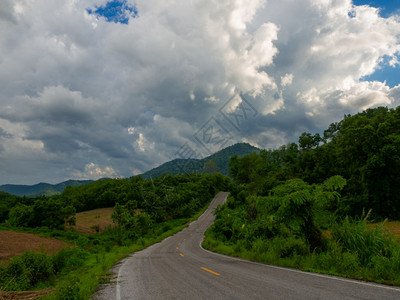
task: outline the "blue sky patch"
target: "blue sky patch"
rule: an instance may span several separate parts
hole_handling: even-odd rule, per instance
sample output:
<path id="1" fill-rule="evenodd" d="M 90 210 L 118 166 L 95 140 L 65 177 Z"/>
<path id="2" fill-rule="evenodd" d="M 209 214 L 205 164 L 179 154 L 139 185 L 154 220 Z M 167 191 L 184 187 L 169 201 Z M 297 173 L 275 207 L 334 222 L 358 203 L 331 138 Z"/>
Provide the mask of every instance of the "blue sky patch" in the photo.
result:
<path id="1" fill-rule="evenodd" d="M 383 61 L 373 74 L 364 77 L 360 80 L 371 81 L 375 80 L 383 82 L 386 81 L 386 84 L 390 87 L 396 86 L 400 84 L 400 68 L 398 64 L 394 67 L 389 65 L 389 58 L 385 56 Z M 380 8 L 380 15 L 385 18 L 389 17 L 393 15 L 400 15 L 400 0 L 390 0 L 392 1 L 384 0 L 353 0 L 353 5 L 368 5 L 374 7 Z"/>
<path id="2" fill-rule="evenodd" d="M 400 84 L 400 68 L 398 64 L 394 67 L 390 66 L 389 63 L 390 58 L 386 56 L 385 56 L 383 60 L 373 74 L 361 78 L 362 81 L 379 81 L 383 82 L 385 81 L 388 86 L 392 88 Z"/>
<path id="3" fill-rule="evenodd" d="M 374 7 L 380 8 L 380 15 L 383 17 L 389 17 L 394 14 L 400 14 L 400 0 L 389 0 L 391 1 L 385 0 L 353 0 L 353 4 L 356 5 L 368 5 Z"/>
<path id="4" fill-rule="evenodd" d="M 130 17 L 134 18 L 138 16 L 138 12 L 135 5 L 128 3 L 127 0 L 114 0 L 107 2 L 104 6 L 96 7 L 93 9 L 87 9 L 88 14 L 93 14 L 99 17 L 103 17 L 109 22 L 128 24 Z"/>

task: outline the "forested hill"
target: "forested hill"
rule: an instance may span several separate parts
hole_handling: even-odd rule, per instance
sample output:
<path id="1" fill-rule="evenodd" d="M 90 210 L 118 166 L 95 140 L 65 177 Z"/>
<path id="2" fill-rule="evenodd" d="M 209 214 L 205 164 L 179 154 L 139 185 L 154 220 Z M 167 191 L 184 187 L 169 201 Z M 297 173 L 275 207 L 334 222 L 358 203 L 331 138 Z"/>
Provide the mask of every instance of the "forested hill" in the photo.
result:
<path id="1" fill-rule="evenodd" d="M 33 185 L 20 185 L 8 184 L 0 186 L 0 190 L 7 193 L 20 196 L 35 197 L 41 195 L 51 196 L 54 195 L 59 194 L 63 192 L 67 186 L 77 186 L 89 183 L 94 181 L 91 180 L 70 180 L 56 184 L 41 183 Z"/>
<path id="2" fill-rule="evenodd" d="M 219 172 L 224 175 L 228 175 L 228 166 L 231 155 L 236 155 L 239 157 L 256 152 L 258 153 L 261 150 L 247 143 L 238 143 L 236 144 L 225 148 L 203 159 L 176 159 L 165 163 L 143 174 L 142 177 L 146 179 L 159 177 L 164 174 L 170 174 L 175 175 L 195 172 L 200 173 L 210 173 Z"/>
<path id="3" fill-rule="evenodd" d="M 380 218 L 400 219 L 400 106 L 395 109 L 389 109 L 385 107 L 370 109 L 352 116 L 347 114 L 342 121 L 331 124 L 322 136 L 318 134 L 304 133 L 298 138 L 298 144 L 292 143 L 282 146 L 276 150 L 261 150 L 259 154 L 247 155 L 241 158 L 232 157 L 230 165 L 230 173 L 237 184 L 246 184 L 251 191 L 259 195 L 267 196 L 277 186 L 284 183 L 289 179 L 298 178 L 310 184 L 321 184 L 332 176 L 339 175 L 348 181 L 342 192 L 343 198 L 341 202 L 336 204 L 336 208 L 341 215 L 359 216 L 364 211 L 372 210 L 372 216 Z"/>

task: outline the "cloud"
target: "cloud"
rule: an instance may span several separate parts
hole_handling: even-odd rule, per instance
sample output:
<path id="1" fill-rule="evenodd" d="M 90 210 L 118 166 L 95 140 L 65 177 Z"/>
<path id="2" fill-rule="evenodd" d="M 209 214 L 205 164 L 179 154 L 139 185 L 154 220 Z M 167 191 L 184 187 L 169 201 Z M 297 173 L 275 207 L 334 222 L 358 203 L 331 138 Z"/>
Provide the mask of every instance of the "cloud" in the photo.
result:
<path id="1" fill-rule="evenodd" d="M 103 178 L 115 178 L 116 176 L 116 172 L 112 167 L 108 166 L 102 168 L 92 162 L 86 165 L 83 172 L 75 172 L 74 177 L 80 180 L 94 179 L 95 180 Z"/>
<path id="2" fill-rule="evenodd" d="M 68 1 L 41 0 L 5 0 L 0 10 L 0 183 L 36 183 L 40 181 L 55 182 L 76 177 L 85 178 L 101 176 L 132 176 L 173 158 L 179 148 L 187 142 L 197 151 L 207 153 L 194 136 L 210 120 L 216 120 L 230 133 L 232 143 L 245 140 L 263 147 L 277 147 L 286 142 L 295 141 L 302 131 L 321 132 L 331 122 L 339 120 L 345 114 L 380 105 L 397 106 L 399 97 L 398 87 L 390 88 L 383 82 L 362 80 L 374 72 L 384 60 L 396 65 L 400 51 L 399 41 L 400 29 L 399 16 L 381 17 L 377 9 L 367 6 L 354 6 L 350 0 L 324 1 L 301 0 L 297 1 L 283 0 L 219 1 L 215 0 L 171 1 L 152 0 L 118 1 L 124 7 L 136 8 L 134 13 L 128 9 L 117 22 L 95 14 L 96 8 L 107 8 L 108 0 Z M 238 117 L 239 126 L 233 126 L 223 113 L 224 106 L 239 91 L 252 107 L 246 116 Z M 233 108 L 241 107 L 238 101 Z"/>

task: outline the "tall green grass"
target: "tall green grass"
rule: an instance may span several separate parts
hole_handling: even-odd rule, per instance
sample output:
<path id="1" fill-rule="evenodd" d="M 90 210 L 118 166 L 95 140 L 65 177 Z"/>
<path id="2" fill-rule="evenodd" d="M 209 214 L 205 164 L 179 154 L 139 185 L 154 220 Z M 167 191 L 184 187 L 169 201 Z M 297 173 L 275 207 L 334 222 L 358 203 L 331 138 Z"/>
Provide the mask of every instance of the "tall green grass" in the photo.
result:
<path id="1" fill-rule="evenodd" d="M 311 253 L 304 242 L 294 237 L 281 237 L 269 239 L 255 238 L 251 243 L 239 240 L 232 242 L 222 238 L 215 232 L 213 226 L 207 231 L 203 244 L 204 248 L 223 254 L 279 266 L 295 268 L 303 270 L 377 282 L 400 286 L 400 245 L 388 231 L 384 229 L 383 225 L 370 227 L 367 219 L 353 220 L 346 218 L 340 223 L 335 223 L 331 229 L 332 237 L 327 240 L 327 250 Z"/>

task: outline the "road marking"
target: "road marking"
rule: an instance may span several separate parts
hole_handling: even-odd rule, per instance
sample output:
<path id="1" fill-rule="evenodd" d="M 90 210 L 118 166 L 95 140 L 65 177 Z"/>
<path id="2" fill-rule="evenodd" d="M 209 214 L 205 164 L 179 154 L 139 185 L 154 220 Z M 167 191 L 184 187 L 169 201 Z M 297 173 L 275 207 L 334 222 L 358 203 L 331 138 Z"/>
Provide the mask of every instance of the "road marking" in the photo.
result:
<path id="1" fill-rule="evenodd" d="M 184 255 L 182 253 L 178 254 L 182 257 L 184 257 Z"/>
<path id="2" fill-rule="evenodd" d="M 201 267 L 201 269 L 202 269 L 217 276 L 220 276 L 220 274 L 211 270 L 204 267 Z"/>
<path id="3" fill-rule="evenodd" d="M 389 290 L 400 291 L 400 289 L 396 287 L 387 286 L 382 284 L 365 282 L 355 279 L 349 279 L 336 276 L 332 275 L 328 275 L 315 273 L 302 271 L 300 270 L 282 267 L 272 265 L 264 264 L 265 263 L 251 261 L 240 258 L 230 256 L 210 251 L 202 247 L 202 243 L 204 240 L 204 236 L 199 244 L 200 248 L 204 251 L 214 255 L 220 256 L 234 260 L 239 261 L 246 263 L 259 265 L 268 268 L 276 269 L 295 273 L 299 273 L 303 274 L 307 276 L 312 276 L 324 278 L 331 280 L 334 280 L 361 285 L 369 286 L 377 288 L 385 289 Z"/>
<path id="4" fill-rule="evenodd" d="M 121 281 L 120 279 L 122 275 L 122 273 L 121 271 L 123 266 L 127 263 L 127 258 L 118 269 L 116 283 L 116 300 L 121 300 Z M 203 212 L 202 216 L 200 216 L 198 220 L 195 221 L 190 223 L 189 226 L 196 224 L 194 223 L 201 219 L 204 214 Z M 172 236 L 170 236 L 166 238 L 162 241 L 164 242 L 172 238 Z M 201 241 L 200 243 L 200 248 L 211 253 L 214 253 L 207 250 L 205 250 L 201 245 Z M 214 272 L 205 268 L 204 268 L 205 270 Z M 198 228 L 197 230 L 196 228 L 196 232 L 199 232 Z M 221 274 L 216 273 L 217 275 L 217 276 Z M 192 236 L 192 232 L 190 235 Z M 179 244 L 180 246 L 180 243 Z"/>

